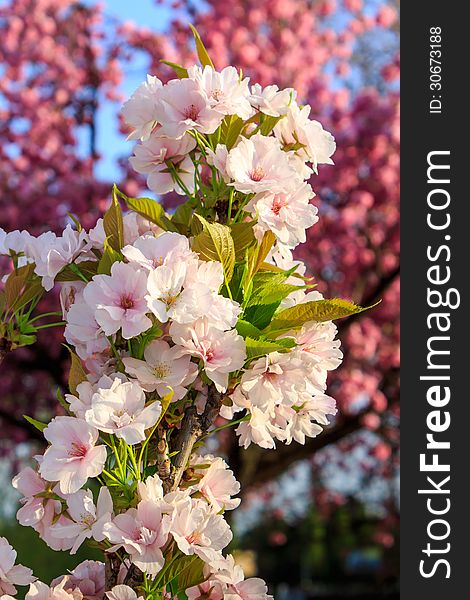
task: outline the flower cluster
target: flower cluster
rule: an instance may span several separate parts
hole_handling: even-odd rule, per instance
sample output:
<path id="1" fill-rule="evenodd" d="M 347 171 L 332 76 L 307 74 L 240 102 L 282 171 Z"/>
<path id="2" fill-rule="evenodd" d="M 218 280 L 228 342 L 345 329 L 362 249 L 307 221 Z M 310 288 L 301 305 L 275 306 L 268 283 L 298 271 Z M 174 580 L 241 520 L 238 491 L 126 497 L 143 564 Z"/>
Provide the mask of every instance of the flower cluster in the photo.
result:
<path id="1" fill-rule="evenodd" d="M 89 539 L 105 553 L 106 565 L 87 561 L 49 586 L 35 581 L 24 567 L 14 567 L 14 551 L 6 544 L 0 555 L 0 588 L 14 594 L 14 584 L 31 584 L 27 599 L 102 597 L 104 592 L 110 600 L 135 600 L 139 597 L 235 600 L 266 600 L 270 597 L 262 579 L 247 579 L 231 555 L 222 554 L 233 537 L 223 513 L 238 507 L 240 486 L 224 460 L 199 449 L 207 437 L 221 428 L 238 425 L 239 444 L 274 448 L 276 441 L 305 443 L 306 438 L 318 435 L 336 410 L 334 400 L 326 395 L 327 372 L 339 366 L 342 356 L 332 320 L 363 310 L 347 300 L 324 300 L 305 275 L 305 265 L 292 259 L 291 249 L 305 240 L 305 230 L 318 220 L 308 179 L 320 164 L 330 164 L 335 142 L 319 123 L 309 118 L 310 108 L 298 105 L 295 90 L 252 85 L 232 67 L 216 71 L 197 37 L 202 67 L 176 68 L 180 77 L 165 84 L 150 75 L 124 106 L 123 115 L 130 129 L 129 139 L 138 140 L 131 163 L 135 169 L 148 175 L 148 187 L 159 195 L 174 190 L 188 198 L 171 216 L 157 202 L 147 198 L 129 198 L 114 186 L 110 208 L 91 230 L 69 224 L 60 236 L 47 232 L 36 238 L 25 232 L 1 233 L 0 250 L 11 257 L 14 269 L 5 280 L 3 338 L 12 347 L 32 343 L 39 328 L 65 325 L 64 335 L 72 357 L 68 393 L 59 396 L 64 413 L 45 425 L 32 420 L 49 443 L 36 468 L 25 467 L 12 483 L 23 496 L 17 518 L 22 525 L 33 527 L 50 548 L 74 552 Z M 42 294 L 60 284 L 61 312 L 32 316 Z M 58 314 L 64 321 L 37 324 Z"/>

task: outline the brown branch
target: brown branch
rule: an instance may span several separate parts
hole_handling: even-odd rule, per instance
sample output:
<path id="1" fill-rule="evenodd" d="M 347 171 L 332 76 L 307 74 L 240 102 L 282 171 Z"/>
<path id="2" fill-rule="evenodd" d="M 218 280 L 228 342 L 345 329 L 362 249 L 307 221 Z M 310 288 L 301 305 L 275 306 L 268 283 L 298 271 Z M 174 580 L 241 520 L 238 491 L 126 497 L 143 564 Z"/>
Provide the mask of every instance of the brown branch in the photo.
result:
<path id="1" fill-rule="evenodd" d="M 105 552 L 105 590 L 109 591 L 117 584 L 120 568 L 121 562 L 118 557 L 116 553 L 110 552 Z"/>

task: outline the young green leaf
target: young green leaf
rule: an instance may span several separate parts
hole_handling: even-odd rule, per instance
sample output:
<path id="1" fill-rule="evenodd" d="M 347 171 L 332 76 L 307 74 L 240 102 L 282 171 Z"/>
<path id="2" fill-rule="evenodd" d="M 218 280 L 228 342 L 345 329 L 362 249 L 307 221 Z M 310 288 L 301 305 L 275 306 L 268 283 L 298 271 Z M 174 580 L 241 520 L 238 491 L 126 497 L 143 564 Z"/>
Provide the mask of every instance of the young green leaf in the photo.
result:
<path id="1" fill-rule="evenodd" d="M 250 337 L 253 339 L 259 338 L 262 334 L 261 330 L 256 327 L 247 321 L 243 320 L 239 320 L 236 325 L 236 329 L 238 334 L 245 338 Z"/>
<path id="2" fill-rule="evenodd" d="M 116 251 L 120 251 L 124 244 L 124 230 L 122 212 L 117 196 L 117 187 L 114 185 L 112 195 L 112 202 L 110 207 L 105 214 L 103 218 L 103 227 L 109 243 L 112 248 Z"/>
<path id="3" fill-rule="evenodd" d="M 99 262 L 95 261 L 87 260 L 89 261 L 83 261 L 76 265 L 66 265 L 55 278 L 56 282 L 75 281 L 82 280 L 78 274 L 78 270 L 86 279 L 91 280 L 93 276 L 97 274 Z"/>
<path id="4" fill-rule="evenodd" d="M 69 352 L 71 357 L 71 365 L 69 373 L 69 378 L 68 383 L 70 392 L 74 395 L 77 393 L 77 386 L 82 382 L 87 380 L 87 376 L 80 359 L 71 348 L 65 345 Z"/>
<path id="5" fill-rule="evenodd" d="M 244 259 L 246 250 L 257 243 L 253 230 L 255 223 L 254 221 L 246 223 L 236 223 L 230 225 L 231 233 L 234 243 L 235 253 L 237 262 Z"/>
<path id="6" fill-rule="evenodd" d="M 266 340 L 257 340 L 249 337 L 245 339 L 246 345 L 247 359 L 252 360 L 276 351 L 281 352 L 285 351 L 291 347 L 293 347 L 279 341 L 273 342 Z"/>
<path id="7" fill-rule="evenodd" d="M 176 63 L 170 62 L 172 61 L 162 60 L 162 58 L 159 62 L 168 66 L 174 70 L 178 78 L 181 79 L 188 78 L 188 73 L 187 69 L 180 65 Z"/>
<path id="8" fill-rule="evenodd" d="M 32 425 L 41 432 L 47 427 L 47 424 L 45 424 L 33 418 L 26 415 L 23 415 L 24 419 L 29 423 Z"/>
<path id="9" fill-rule="evenodd" d="M 97 269 L 97 274 L 108 274 L 111 272 L 111 268 L 114 263 L 123 260 L 123 257 L 121 253 L 112 248 L 107 239 L 106 239 L 104 243 L 104 250 L 102 256 L 99 261 Z"/>
<path id="10" fill-rule="evenodd" d="M 173 231 L 177 233 L 178 229 L 171 221 L 167 216 L 162 206 L 154 200 L 149 198 L 129 198 L 122 192 L 116 188 L 116 192 L 124 201 L 129 209 L 139 214 L 145 218 L 156 224 L 166 231 Z"/>
<path id="11" fill-rule="evenodd" d="M 196 48 L 199 59 L 203 67 L 206 66 L 214 67 L 212 60 L 211 60 L 198 32 L 192 24 L 188 24 L 193 34 L 196 44 Z"/>
<path id="12" fill-rule="evenodd" d="M 192 249 L 197 252 L 202 260 L 209 261 L 220 261 L 224 270 L 226 281 L 230 282 L 233 273 L 235 262 L 235 253 L 234 242 L 230 232 L 230 228 L 219 223 L 209 223 L 202 217 L 198 215 L 193 215 L 201 222 L 203 229 L 193 240 Z"/>
<path id="13" fill-rule="evenodd" d="M 281 332 L 299 328 L 307 321 L 322 322 L 338 319 L 362 312 L 377 305 L 369 307 L 362 307 L 342 299 L 331 299 L 329 300 L 320 300 L 303 303 L 281 311 L 277 314 L 267 329 L 265 333 Z"/>

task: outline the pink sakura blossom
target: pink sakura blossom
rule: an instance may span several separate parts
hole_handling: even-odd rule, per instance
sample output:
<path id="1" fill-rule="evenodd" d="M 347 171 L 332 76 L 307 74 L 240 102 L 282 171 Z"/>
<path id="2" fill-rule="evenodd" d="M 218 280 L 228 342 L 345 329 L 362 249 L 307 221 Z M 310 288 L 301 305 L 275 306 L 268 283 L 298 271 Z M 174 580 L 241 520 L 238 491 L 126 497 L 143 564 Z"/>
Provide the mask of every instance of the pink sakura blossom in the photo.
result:
<path id="1" fill-rule="evenodd" d="M 188 600 L 224 600 L 224 594 L 223 587 L 221 583 L 217 581 L 209 579 L 198 585 L 187 589 L 185 591 Z"/>
<path id="2" fill-rule="evenodd" d="M 79 490 L 86 482 L 89 477 L 95 477 L 102 472 L 106 459 L 107 454 L 105 445 L 95 446 L 98 436 L 98 430 L 88 424 L 84 420 L 66 416 L 60 416 L 54 418 L 44 430 L 44 435 L 50 445 L 45 452 L 39 468 L 40 474 L 48 481 L 58 481 L 60 490 L 63 494 L 72 494 Z"/>
<path id="3" fill-rule="evenodd" d="M 51 490 L 50 484 L 41 478 L 38 473 L 29 467 L 26 467 L 17 475 L 13 479 L 12 484 L 23 496 L 20 500 L 21 507 L 17 512 L 17 520 L 21 525 L 33 527 L 38 533 L 41 539 L 50 547 L 55 550 L 69 550 L 73 542 L 67 539 L 59 539 L 54 537 L 53 532 L 53 524 L 58 523 L 64 523 L 68 520 L 61 516 L 62 506 L 60 500 L 50 497 L 38 495 Z M 51 493 L 51 496 L 59 492 L 56 485 Z"/>
<path id="4" fill-rule="evenodd" d="M 92 406 L 92 398 L 95 392 L 99 389 L 109 389 L 113 384 L 116 378 L 118 378 L 123 382 L 129 381 L 123 373 L 111 373 L 111 374 L 101 376 L 97 383 L 93 383 L 90 381 L 84 381 L 77 385 L 76 389 L 77 395 L 67 394 L 65 396 L 66 401 L 69 403 L 69 407 L 76 417 L 85 420 L 85 414 Z"/>
<path id="5" fill-rule="evenodd" d="M 289 107 L 286 117 L 283 118 L 275 125 L 274 132 L 284 148 L 289 149 L 293 148 L 297 155 L 305 161 L 311 162 L 314 170 L 317 171 L 318 164 L 334 164 L 331 158 L 336 149 L 336 144 L 332 135 L 323 129 L 322 125 L 318 121 L 310 120 L 309 117 L 311 107 L 307 105 L 300 109 L 296 103 L 292 103 Z M 300 144 L 301 147 L 297 149 Z"/>
<path id="6" fill-rule="evenodd" d="M 154 426 L 162 412 L 160 401 L 155 401 L 145 407 L 146 400 L 144 391 L 138 383 L 133 381 L 124 382 L 117 376 L 110 387 L 102 389 L 98 388 L 92 397 L 91 408 L 86 411 L 85 420 L 91 425 L 104 432 L 113 434 L 122 439 L 128 444 L 133 445 L 145 440 L 145 430 Z"/>
<path id="7" fill-rule="evenodd" d="M 211 455 L 195 456 L 191 462 L 191 467 L 195 469 L 196 476 L 201 478 L 194 487 L 209 503 L 215 512 L 219 512 L 223 510 L 232 510 L 238 507 L 242 500 L 231 498 L 240 492 L 240 486 L 227 464 L 222 458 Z"/>
<path id="8" fill-rule="evenodd" d="M 239 439 L 239 444 L 246 449 L 252 442 L 261 447 L 267 449 L 275 449 L 274 437 L 282 436 L 284 430 L 274 427 L 272 423 L 269 415 L 255 406 L 249 408 L 249 420 L 242 422 L 235 431 Z"/>
<path id="9" fill-rule="evenodd" d="M 149 273 L 147 287 L 148 293 L 145 297 L 150 310 L 160 322 L 164 323 L 171 319 L 175 322 L 184 323 L 191 323 L 210 309 L 211 299 L 210 290 L 202 284 L 184 288 L 188 270 L 188 265 L 184 262 L 178 262 L 170 266 L 163 265 Z"/>
<path id="10" fill-rule="evenodd" d="M 129 262 L 134 263 L 150 271 L 151 271 L 163 265 L 170 266 L 176 262 L 197 263 L 197 255 L 190 250 L 188 237 L 174 232 L 165 232 L 160 235 L 145 234 L 135 240 L 132 245 L 126 245 L 122 250 L 122 252 Z"/>
<path id="11" fill-rule="evenodd" d="M 329 423 L 326 414 L 334 415 L 337 413 L 335 399 L 325 395 L 319 395 L 312 397 L 306 397 L 305 402 L 299 401 L 299 405 L 292 409 L 288 409 L 287 426 L 285 429 L 285 443 L 289 444 L 293 439 L 301 444 L 305 444 L 305 437 L 315 437 L 322 432 L 322 428 L 313 421 L 326 425 Z"/>
<path id="12" fill-rule="evenodd" d="M 105 336 L 104 332 L 95 319 L 95 312 L 92 307 L 85 303 L 81 295 L 76 300 L 69 308 L 65 317 L 66 323 L 64 334 L 66 341 L 73 345 L 77 353 L 82 360 L 86 360 L 105 351 L 109 348 L 109 343 Z"/>
<path id="13" fill-rule="evenodd" d="M 233 182 L 229 184 L 234 186 L 236 190 L 249 194 L 253 193 L 270 192 L 274 194 L 289 190 L 299 178 L 298 174 L 291 164 L 287 155 L 281 148 L 277 139 L 257 133 L 250 138 L 244 138 L 228 153 L 227 162 L 227 171 Z"/>
<path id="14" fill-rule="evenodd" d="M 105 535 L 114 545 L 109 551 L 113 551 L 121 547 L 130 554 L 132 563 L 144 572 L 154 576 L 161 570 L 164 564 L 164 559 L 161 549 L 167 541 L 170 523 L 170 519 L 167 515 L 163 515 L 160 507 L 152 501 L 141 501 L 136 509 L 132 508 L 123 513 L 116 515 L 112 522 L 105 525 L 104 530 Z"/>
<path id="15" fill-rule="evenodd" d="M 108 337 L 121 329 L 123 338 L 128 339 L 136 336 L 150 328 L 152 324 L 151 320 L 146 316 L 147 308 L 145 298 L 147 283 L 147 272 L 125 263 L 116 262 L 111 266 L 111 275 L 96 275 L 86 287 L 83 293 L 86 304 L 93 310 L 96 321 Z"/>
<path id="16" fill-rule="evenodd" d="M 54 284 L 54 279 L 63 267 L 69 264 L 88 248 L 88 244 L 87 235 L 85 231 L 78 232 L 72 229 L 68 224 L 66 228 L 63 232 L 62 236 L 58 237 L 52 232 L 48 232 L 41 234 L 38 238 L 34 238 L 29 242 L 27 250 L 29 258 L 33 260 L 35 264 L 35 273 L 42 277 L 42 284 L 46 291 L 51 290 Z"/>
<path id="17" fill-rule="evenodd" d="M 222 516 L 213 512 L 206 502 L 189 498 L 186 502 L 181 504 L 175 512 L 170 528 L 170 532 L 175 540 L 178 547 L 184 554 L 189 555 L 195 554 L 209 564 L 221 558 L 221 550 L 229 544 L 232 538 L 232 531 Z"/>
<path id="18" fill-rule="evenodd" d="M 179 195 L 194 191 L 194 174 L 195 168 L 189 154 L 196 146 L 196 140 L 188 134 L 179 139 L 174 139 L 152 135 L 149 139 L 135 146 L 134 155 L 129 160 L 133 168 L 139 173 L 147 174 L 147 186 L 157 194 L 164 194 L 175 190 Z M 184 190 L 178 181 L 175 181 L 167 162 L 171 162 L 184 185 Z"/>
<path id="19" fill-rule="evenodd" d="M 212 166 L 215 167 L 219 175 L 222 176 L 223 179 L 227 184 L 230 180 L 230 176 L 228 173 L 226 168 L 227 164 L 228 150 L 225 144 L 217 144 L 215 152 L 209 148 L 207 150 L 207 163 Z"/>
<path id="20" fill-rule="evenodd" d="M 124 244 L 131 244 L 140 236 L 151 231 L 155 234 L 161 233 L 162 230 L 156 225 L 150 222 L 133 211 L 123 215 L 123 222 Z M 95 227 L 89 230 L 88 237 L 92 247 L 102 251 L 107 236 L 104 229 L 103 218 L 99 218 L 96 222 Z"/>
<path id="21" fill-rule="evenodd" d="M 286 245 L 290 248 L 294 248 L 300 243 L 306 242 L 306 230 L 318 221 L 317 208 L 308 202 L 315 196 L 310 185 L 302 182 L 296 189 L 278 193 L 265 192 L 256 196 L 247 206 L 247 210 L 251 210 L 258 217 L 258 223 L 264 231 L 272 231 L 282 244 Z"/>
<path id="22" fill-rule="evenodd" d="M 88 600 L 102 600 L 105 590 L 105 566 L 102 562 L 91 560 L 85 560 L 76 567 L 67 575 L 62 576 L 53 580 L 50 586 L 56 586 L 63 583 L 63 589 L 75 596 L 81 594 Z"/>
<path id="23" fill-rule="evenodd" d="M 136 378 L 144 391 L 156 391 L 160 397 L 164 397 L 171 387 L 174 393 L 173 400 L 178 400 L 184 397 L 187 392 L 186 386 L 192 383 L 196 377 L 198 372 L 197 366 L 193 363 L 188 355 L 182 356 L 177 346 L 170 347 L 168 343 L 163 340 L 154 340 L 144 350 L 144 361 L 129 357 L 122 359 L 128 374 Z"/>
<path id="24" fill-rule="evenodd" d="M 267 594 L 267 587 L 264 581 L 258 578 L 253 578 L 245 579 L 243 570 L 241 566 L 236 564 L 232 555 L 228 555 L 215 563 L 212 567 L 213 573 L 210 579 L 219 582 L 224 586 L 224 600 L 228 598 L 231 600 L 273 600 L 273 597 Z"/>
<path id="25" fill-rule="evenodd" d="M 65 589 L 66 579 L 65 577 L 61 582 L 50 587 L 39 581 L 37 581 L 31 584 L 29 590 L 25 596 L 26 600 L 81 600 L 82 596 L 80 590 L 78 593 L 74 590 Z"/>
<path id="26" fill-rule="evenodd" d="M 82 299 L 82 293 L 85 286 L 85 283 L 81 281 L 76 281 L 72 282 L 65 282 L 61 283 L 59 297 L 64 320 L 65 319 L 70 308 L 74 304 L 76 300 Z"/>
<path id="27" fill-rule="evenodd" d="M 85 540 L 92 538 L 96 541 L 102 541 L 105 537 L 103 531 L 104 525 L 111 520 L 111 516 L 113 509 L 113 502 L 109 491 L 106 487 L 101 487 L 95 507 L 91 490 L 79 490 L 75 493 L 67 497 L 67 511 L 73 522 L 64 523 L 58 523 L 52 527 L 52 533 L 54 537 L 70 539 L 74 542 L 69 554 L 75 554 Z"/>
<path id="28" fill-rule="evenodd" d="M 117 585 L 112 588 L 112 590 L 107 592 L 106 591 L 106 595 L 109 600 L 144 600 L 143 596 L 138 597 L 135 591 L 130 587 L 126 585 Z"/>
<path id="29" fill-rule="evenodd" d="M 36 239 L 26 230 L 21 231 L 17 230 L 9 232 L 5 232 L 4 228 L 0 228 L 0 255 L 9 255 L 11 251 L 12 251 L 18 254 L 26 252 L 30 244 Z"/>
<path id="30" fill-rule="evenodd" d="M 244 120 L 248 119 L 253 113 L 249 100 L 248 78 L 241 80 L 239 74 L 235 68 L 231 66 L 225 67 L 220 73 L 209 66 L 202 68 L 198 66 L 193 66 L 188 69 L 188 74 L 190 78 L 197 82 L 199 89 L 206 97 L 210 107 L 223 115 L 237 115 Z"/>
<path id="31" fill-rule="evenodd" d="M 4 537 L 0 537 L 0 594 L 16 594 L 16 585 L 27 585 L 33 582 L 35 579 L 32 574 L 32 570 L 21 565 L 15 565 L 17 553 Z"/>
<path id="32" fill-rule="evenodd" d="M 236 371 L 242 367 L 246 359 L 246 346 L 243 338 L 234 330 L 223 332 L 218 329 L 206 318 L 201 318 L 192 325 L 182 325 L 175 322 L 170 325 L 170 334 L 174 342 L 180 346 L 181 355 L 188 354 L 200 358 L 203 362 L 206 375 L 215 385 L 217 390 L 221 392 L 227 390 L 229 373 Z"/>
<path id="33" fill-rule="evenodd" d="M 157 111 L 162 85 L 161 81 L 156 77 L 147 75 L 147 81 L 141 84 L 132 95 L 124 104 L 122 108 L 122 114 L 127 124 L 132 130 L 127 139 L 132 140 L 147 140 L 157 125 Z"/>
<path id="34" fill-rule="evenodd" d="M 206 134 L 212 134 L 222 122 L 223 115 L 212 108 L 205 95 L 201 92 L 197 83 L 190 78 L 171 80 L 163 87 L 159 95 L 160 101 L 157 108 L 158 120 L 161 126 L 158 131 L 159 136 L 180 139 L 188 130 L 194 130 Z"/>
<path id="35" fill-rule="evenodd" d="M 256 82 L 251 88 L 250 102 L 253 108 L 265 114 L 273 117 L 277 117 L 285 115 L 291 102 L 296 100 L 296 91 L 291 88 L 280 90 L 277 85 L 270 85 L 263 88 Z"/>

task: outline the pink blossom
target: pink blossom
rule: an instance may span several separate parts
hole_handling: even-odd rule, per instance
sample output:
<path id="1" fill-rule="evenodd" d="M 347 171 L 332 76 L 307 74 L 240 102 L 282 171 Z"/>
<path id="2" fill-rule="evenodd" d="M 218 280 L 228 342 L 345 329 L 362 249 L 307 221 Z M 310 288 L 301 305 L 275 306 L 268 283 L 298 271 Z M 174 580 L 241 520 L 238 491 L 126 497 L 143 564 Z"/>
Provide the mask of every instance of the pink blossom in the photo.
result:
<path id="1" fill-rule="evenodd" d="M 137 597 L 136 592 L 130 587 L 126 585 L 117 585 L 112 588 L 111 592 L 107 590 L 106 595 L 109 600 L 144 600 L 142 596 Z"/>
<path id="2" fill-rule="evenodd" d="M 206 562 L 210 563 L 215 561 L 221 557 L 221 550 L 229 544 L 232 538 L 230 528 L 222 516 L 214 513 L 204 501 L 189 499 L 186 503 L 182 504 L 175 513 L 171 524 L 170 531 L 180 550 L 187 555 L 196 554 Z"/>
<path id="3" fill-rule="evenodd" d="M 165 232 L 157 236 L 150 234 L 143 235 L 135 240 L 132 245 L 126 245 L 122 250 L 123 255 L 132 263 L 136 263 L 142 267 L 151 271 L 163 265 L 170 266 L 176 262 L 197 262 L 197 255 L 190 250 L 188 238 L 175 232 Z"/>
<path id="4" fill-rule="evenodd" d="M 125 103 L 122 108 L 122 113 L 126 123 L 133 129 L 127 138 L 133 140 L 140 139 L 145 140 L 149 138 L 157 123 L 157 108 L 159 104 L 160 93 L 162 88 L 162 82 L 156 77 L 147 75 L 147 81 L 141 84 L 129 99 Z"/>
<path id="5" fill-rule="evenodd" d="M 160 102 L 157 108 L 158 120 L 161 125 L 158 131 L 158 135 L 174 138 L 181 138 L 187 131 L 192 130 L 207 134 L 213 133 L 221 123 L 223 115 L 212 108 L 205 95 L 200 91 L 197 83 L 190 78 L 172 80 L 162 88 L 160 95 Z"/>
<path id="6" fill-rule="evenodd" d="M 160 322 L 164 323 L 171 319 L 176 322 L 183 323 L 188 323 L 192 322 L 209 310 L 211 301 L 210 290 L 202 284 L 184 288 L 188 269 L 188 265 L 183 262 L 178 262 L 170 266 L 163 265 L 149 273 L 147 287 L 148 293 L 145 297 L 150 311 L 157 317 Z"/>
<path id="7" fill-rule="evenodd" d="M 67 342 L 74 346 L 79 357 L 86 360 L 96 354 L 104 351 L 110 346 L 102 329 L 95 319 L 95 313 L 94 309 L 84 302 L 81 296 L 69 307 L 65 319 L 67 323 L 64 332 L 64 336 Z"/>
<path id="8" fill-rule="evenodd" d="M 95 446 L 98 436 L 98 430 L 91 426 L 83 420 L 72 417 L 60 416 L 54 418 L 44 430 L 44 436 L 50 444 L 45 453 L 39 469 L 40 474 L 48 481 L 58 481 L 61 492 L 65 494 L 71 494 L 79 490 L 86 482 L 89 477 L 95 477 L 101 473 L 105 463 L 107 454 L 105 445 Z"/>
<path id="9" fill-rule="evenodd" d="M 333 164 L 331 157 L 336 149 L 334 138 L 329 132 L 325 131 L 319 122 L 309 119 L 311 107 L 307 105 L 300 109 L 296 103 L 292 103 L 289 108 L 287 116 L 279 121 L 274 128 L 274 132 L 277 137 L 285 148 L 289 149 L 294 146 L 294 150 L 303 160 L 311 162 L 315 172 L 318 164 Z M 299 144 L 301 147 L 296 149 Z"/>
<path id="10" fill-rule="evenodd" d="M 128 381 L 127 377 L 122 373 L 111 373 L 111 374 L 101 376 L 97 383 L 92 383 L 89 381 L 84 381 L 77 385 L 76 390 L 78 395 L 66 394 L 64 399 L 69 403 L 69 407 L 76 417 L 85 420 L 85 414 L 92 406 L 92 398 L 95 392 L 99 389 L 109 389 L 113 384 L 116 378 L 118 378 L 123 382 Z"/>
<path id="11" fill-rule="evenodd" d="M 318 221 L 317 208 L 309 203 L 314 194 L 310 185 L 306 183 L 302 183 L 295 189 L 276 194 L 268 191 L 255 196 L 246 208 L 256 214 L 259 224 L 264 231 L 273 231 L 280 242 L 292 249 L 307 239 L 305 231 Z"/>
<path id="12" fill-rule="evenodd" d="M 111 266 L 111 275 L 96 275 L 83 291 L 85 303 L 94 311 L 94 316 L 97 322 L 107 336 L 114 334 L 121 329 L 124 338 L 128 339 L 138 335 L 151 327 L 152 323 L 146 315 L 147 307 L 144 296 L 146 292 L 147 282 L 147 272 L 124 263 L 116 262 Z"/>
<path id="13" fill-rule="evenodd" d="M 136 377 L 143 389 L 147 391 L 157 391 L 160 397 L 164 397 L 170 388 L 174 391 L 173 400 L 178 400 L 184 397 L 187 392 L 186 386 L 192 383 L 196 377 L 198 370 L 196 365 L 192 362 L 190 356 L 181 356 L 179 348 L 175 346 L 171 347 L 163 340 L 154 340 L 144 350 L 144 361 L 129 357 L 122 360 L 129 375 Z"/>
<path id="14" fill-rule="evenodd" d="M 65 577 L 61 582 L 56 585 L 47 586 L 47 585 L 39 581 L 37 581 L 31 584 L 29 590 L 25 596 L 26 600 L 82 600 L 81 592 L 71 591 L 65 589 Z"/>
<path id="15" fill-rule="evenodd" d="M 129 160 L 133 168 L 139 173 L 147 174 L 147 186 L 157 194 L 164 194 L 174 190 L 179 194 L 185 194 L 187 189 L 190 193 L 194 191 L 194 165 L 188 153 L 196 147 L 196 141 L 188 134 L 177 140 L 153 135 L 147 140 L 135 146 L 134 155 Z M 179 182 L 175 180 L 166 162 L 171 162 L 186 189 L 182 188 Z"/>
<path id="16" fill-rule="evenodd" d="M 105 525 L 104 532 L 107 538 L 115 545 L 110 551 L 117 549 L 122 546 L 130 555 L 132 561 L 138 568 L 152 576 L 156 575 L 164 565 L 164 559 L 161 549 L 167 540 L 170 522 L 168 515 L 163 515 L 160 507 L 155 503 L 148 501 L 141 501 L 135 509 L 128 509 L 125 513 L 119 514 L 109 523 Z"/>
<path id="17" fill-rule="evenodd" d="M 27 585 L 31 583 L 35 580 L 30 569 L 21 565 L 15 565 L 17 553 L 4 537 L 0 537 L 0 594 L 16 594 L 16 585 Z"/>
<path id="18" fill-rule="evenodd" d="M 286 114 L 289 105 L 296 97 L 296 92 L 291 88 L 280 90 L 277 85 L 270 85 L 263 88 L 258 84 L 254 84 L 251 89 L 250 102 L 253 108 L 267 115 L 274 117 L 278 117 Z"/>
<path id="19" fill-rule="evenodd" d="M 52 581 L 51 586 L 57 586 L 63 582 L 63 586 L 66 591 L 71 592 L 75 596 L 77 592 L 83 595 L 86 600 L 102 600 L 105 589 L 105 566 L 102 562 L 91 560 L 85 560 L 76 567 L 67 575 L 57 578 Z"/>
<path id="20" fill-rule="evenodd" d="M 244 340 L 235 330 L 223 332 L 216 328 L 207 319 L 201 318 L 192 325 L 183 325 L 173 322 L 170 327 L 170 334 L 174 342 L 181 347 L 180 351 L 182 355 L 189 354 L 203 360 L 206 375 L 215 385 L 218 391 L 226 391 L 228 384 L 228 376 L 230 372 L 236 371 L 242 367 L 246 358 L 246 348 Z"/>
<path id="21" fill-rule="evenodd" d="M 248 119 L 252 115 L 253 111 L 249 102 L 248 78 L 241 80 L 239 74 L 235 68 L 231 66 L 225 67 L 220 73 L 209 66 L 205 66 L 202 70 L 199 66 L 193 66 L 188 69 L 188 73 L 189 77 L 197 82 L 199 89 L 207 98 L 210 107 L 223 115 L 237 115 L 244 120 Z"/>
<path id="22" fill-rule="evenodd" d="M 194 487 L 210 504 L 216 513 L 224 510 L 231 510 L 237 508 L 242 500 L 231 498 L 239 493 L 240 489 L 240 485 L 236 480 L 232 472 L 229 468 L 227 464 L 222 458 L 211 455 L 197 456 L 191 461 L 191 466 L 195 469 L 196 475 L 202 477 Z"/>
<path id="23" fill-rule="evenodd" d="M 106 487 L 102 487 L 99 492 L 96 507 L 93 500 L 93 496 L 90 490 L 79 490 L 73 494 L 67 497 L 67 508 L 68 514 L 74 523 L 64 524 L 58 523 L 52 527 L 54 537 L 72 539 L 73 545 L 70 554 L 75 554 L 79 548 L 86 539 L 92 538 L 96 541 L 102 541 L 105 537 L 103 531 L 104 525 L 111 520 L 111 514 L 113 510 L 113 502 L 109 491 Z"/>
<path id="24" fill-rule="evenodd" d="M 228 153 L 227 162 L 227 171 L 233 181 L 228 185 L 233 185 L 236 190 L 249 194 L 254 193 L 266 192 L 277 193 L 288 190 L 298 178 L 298 174 L 291 165 L 286 153 L 282 151 L 278 141 L 272 137 L 267 137 L 258 133 L 250 138 L 244 138 Z"/>
<path id="25" fill-rule="evenodd" d="M 161 413 L 161 405 L 159 401 L 155 401 L 145 407 L 146 400 L 144 391 L 137 382 L 131 381 L 124 382 L 117 376 L 110 387 L 102 389 L 98 388 L 92 397 L 91 408 L 86 411 L 85 420 L 91 425 L 104 432 L 113 434 L 122 439 L 128 444 L 133 445 L 145 440 L 145 430 L 154 426 Z"/>

